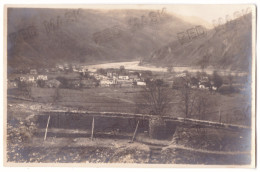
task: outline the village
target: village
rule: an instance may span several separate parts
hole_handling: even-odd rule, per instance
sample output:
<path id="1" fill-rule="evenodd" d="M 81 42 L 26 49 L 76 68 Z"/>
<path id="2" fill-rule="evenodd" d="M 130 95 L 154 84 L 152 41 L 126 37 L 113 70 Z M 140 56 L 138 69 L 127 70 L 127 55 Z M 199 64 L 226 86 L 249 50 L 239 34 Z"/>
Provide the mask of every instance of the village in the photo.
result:
<path id="1" fill-rule="evenodd" d="M 119 69 L 99 69 L 95 72 L 91 72 L 84 66 L 78 66 L 72 65 L 70 66 L 66 64 L 64 65 L 58 65 L 54 68 L 46 69 L 28 69 L 28 72 L 21 71 L 15 74 L 11 74 L 8 78 L 8 88 L 19 88 L 19 83 L 23 83 L 29 86 L 34 87 L 59 88 L 58 87 L 75 89 L 80 88 L 108 87 L 122 87 L 141 86 L 145 86 L 144 78 L 147 77 L 141 77 L 142 73 L 139 73 L 134 71 L 126 71 L 122 65 Z M 144 73 L 148 72 L 143 72 Z"/>
<path id="2" fill-rule="evenodd" d="M 71 65 L 66 64 L 62 65 L 60 64 L 53 68 L 28 69 L 21 71 L 16 71 L 8 75 L 8 89 L 19 88 L 26 86 L 27 87 L 54 88 L 81 89 L 86 89 L 100 87 L 111 87 L 115 88 L 128 87 L 145 87 L 148 80 L 152 80 L 160 78 L 164 78 L 164 80 L 168 85 L 174 89 L 178 89 L 183 87 L 185 85 L 193 89 L 198 89 L 205 90 L 216 91 L 229 86 L 234 88 L 236 81 L 239 86 L 236 90 L 244 90 L 243 86 L 241 86 L 241 82 L 237 81 L 240 77 L 230 75 L 226 76 L 219 76 L 215 71 L 212 76 L 202 72 L 193 73 L 189 73 L 188 71 L 181 72 L 177 72 L 169 71 L 165 74 L 159 73 L 154 73 L 150 71 L 133 70 L 125 69 L 124 65 L 119 68 L 110 68 L 106 69 L 100 68 L 95 71 L 88 71 L 87 66 Z"/>

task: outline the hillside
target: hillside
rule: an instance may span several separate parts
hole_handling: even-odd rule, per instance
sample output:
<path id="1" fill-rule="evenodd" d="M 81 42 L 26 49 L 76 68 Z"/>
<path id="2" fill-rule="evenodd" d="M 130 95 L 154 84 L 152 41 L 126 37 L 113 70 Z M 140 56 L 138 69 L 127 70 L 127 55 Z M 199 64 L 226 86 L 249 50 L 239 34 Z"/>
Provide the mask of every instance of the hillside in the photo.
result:
<path id="1" fill-rule="evenodd" d="M 186 44 L 182 45 L 177 41 L 173 41 L 169 44 L 168 44 L 154 51 L 151 56 L 146 58 L 144 62 L 155 64 L 158 66 L 194 66 L 203 67 L 213 66 L 214 68 L 218 68 L 236 70 L 248 71 L 250 68 L 252 53 L 252 34 L 251 15 L 246 15 L 239 18 L 234 21 L 233 24 L 223 25 L 215 29 L 208 31 L 206 36 L 192 40 L 192 41 Z"/>
<path id="2" fill-rule="evenodd" d="M 108 62 L 132 61 L 142 59 L 147 63 L 159 66 L 212 66 L 218 68 L 247 71 L 250 67 L 250 59 L 252 55 L 251 48 L 251 15 L 244 16 L 238 19 L 232 24 L 208 31 L 206 36 L 195 39 L 186 44 L 182 45 L 178 42 L 177 35 L 180 32 L 184 32 L 188 29 L 196 27 L 194 24 L 188 23 L 174 15 L 170 15 L 162 9 L 154 10 L 118 10 L 54 9 L 16 9 L 10 8 L 8 11 L 8 70 L 38 67 L 53 66 L 58 63 L 93 64 Z M 35 29 L 27 31 L 30 27 Z"/>
<path id="3" fill-rule="evenodd" d="M 56 9 L 14 9 L 10 8 L 8 11 L 8 65 L 9 69 L 18 69 L 32 67 L 38 67 L 51 66 L 60 63 L 92 63 L 118 61 L 131 61 L 149 56 L 153 50 L 168 42 L 176 39 L 176 33 L 191 26 L 191 24 L 185 22 L 178 18 L 168 14 L 160 9 L 158 11 L 144 10 L 113 10 L 107 11 L 78 9 L 80 10 Z M 33 26 L 35 34 L 24 32 L 29 26 Z"/>

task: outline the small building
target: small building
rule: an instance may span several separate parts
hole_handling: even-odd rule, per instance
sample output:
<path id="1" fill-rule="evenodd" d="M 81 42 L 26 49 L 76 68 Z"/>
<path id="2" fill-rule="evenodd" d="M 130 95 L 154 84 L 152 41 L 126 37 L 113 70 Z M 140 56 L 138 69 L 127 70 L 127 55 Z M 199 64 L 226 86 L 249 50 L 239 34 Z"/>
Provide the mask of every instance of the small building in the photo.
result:
<path id="1" fill-rule="evenodd" d="M 107 77 L 112 78 L 113 77 L 113 73 L 111 72 L 107 72 Z"/>
<path id="2" fill-rule="evenodd" d="M 21 82 L 35 82 L 35 77 L 31 75 L 26 75 L 24 76 L 20 76 L 19 79 Z"/>
<path id="3" fill-rule="evenodd" d="M 123 80 L 129 80 L 129 76 L 125 75 L 120 75 L 119 74 L 118 79 Z"/>
<path id="4" fill-rule="evenodd" d="M 35 77 L 33 76 L 28 76 L 28 82 L 35 82 Z"/>
<path id="5" fill-rule="evenodd" d="M 186 77 L 187 75 L 187 73 L 179 73 L 178 75 L 177 73 L 175 77 Z"/>
<path id="6" fill-rule="evenodd" d="M 200 80 L 200 82 L 205 82 L 203 83 L 208 82 L 209 82 L 209 80 L 208 76 L 202 76 Z"/>
<path id="7" fill-rule="evenodd" d="M 73 68 L 73 72 L 78 72 L 80 71 L 76 68 Z"/>
<path id="8" fill-rule="evenodd" d="M 217 87 L 213 86 L 212 85 L 212 90 L 215 91 L 217 90 Z"/>
<path id="9" fill-rule="evenodd" d="M 103 87 L 108 87 L 113 84 L 113 81 L 111 80 L 101 80 L 100 82 L 100 86 Z"/>
<path id="10" fill-rule="evenodd" d="M 44 80 L 44 81 L 48 80 L 48 76 L 46 75 L 38 75 L 37 78 L 37 80 Z"/>
<path id="11" fill-rule="evenodd" d="M 27 77 L 26 76 L 23 76 L 19 77 L 19 80 L 22 82 L 26 82 L 27 81 Z"/>
<path id="12" fill-rule="evenodd" d="M 210 88 L 210 83 L 208 82 L 199 82 L 199 88 L 201 89 L 205 89 L 209 90 Z"/>
<path id="13" fill-rule="evenodd" d="M 113 78 L 112 84 L 113 83 L 114 84 L 118 84 L 118 82 L 117 78 Z"/>
<path id="14" fill-rule="evenodd" d="M 136 84 L 139 86 L 146 86 L 146 82 L 142 81 L 138 81 Z"/>
<path id="15" fill-rule="evenodd" d="M 64 66 L 62 65 L 56 65 L 56 68 L 61 71 L 64 71 Z"/>

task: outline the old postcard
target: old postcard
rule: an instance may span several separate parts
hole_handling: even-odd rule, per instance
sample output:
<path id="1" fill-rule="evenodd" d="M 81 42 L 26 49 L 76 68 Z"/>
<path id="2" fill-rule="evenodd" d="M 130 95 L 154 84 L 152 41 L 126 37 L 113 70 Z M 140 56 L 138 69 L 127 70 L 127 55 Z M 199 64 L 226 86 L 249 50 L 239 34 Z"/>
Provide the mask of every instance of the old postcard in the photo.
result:
<path id="1" fill-rule="evenodd" d="M 4 158 L 6 166 L 61 166 L 139 167 L 255 167 L 255 74 L 256 6 L 252 5 L 187 5 L 53 5 L 5 5 L 5 44 L 5 93 L 4 140 L 5 145 Z"/>

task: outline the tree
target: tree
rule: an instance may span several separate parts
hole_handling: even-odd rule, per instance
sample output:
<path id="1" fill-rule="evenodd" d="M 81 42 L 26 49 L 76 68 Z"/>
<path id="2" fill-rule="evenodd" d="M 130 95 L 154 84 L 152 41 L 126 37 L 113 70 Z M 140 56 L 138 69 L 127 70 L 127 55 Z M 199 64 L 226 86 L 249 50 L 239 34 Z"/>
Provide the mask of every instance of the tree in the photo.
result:
<path id="1" fill-rule="evenodd" d="M 103 69 L 104 68 L 99 68 L 98 70 L 97 68 L 97 73 L 101 74 L 102 75 L 106 75 L 107 74 L 107 70 Z"/>
<path id="2" fill-rule="evenodd" d="M 60 99 L 60 91 L 58 87 L 56 89 L 55 87 L 53 98 L 53 103 L 57 103 Z"/>
<path id="3" fill-rule="evenodd" d="M 166 114 L 168 107 L 169 109 L 169 104 L 171 100 L 171 91 L 174 91 L 173 90 L 169 88 L 167 84 L 165 84 L 163 80 L 159 79 L 153 80 L 149 80 L 147 79 L 146 83 L 146 87 L 144 87 L 138 98 L 142 103 L 137 107 L 139 113 L 139 110 L 143 110 L 147 113 L 154 116 L 155 117 L 150 118 L 149 123 L 149 134 L 151 138 L 158 139 L 165 139 L 167 136 L 166 132 L 167 130 L 165 121 L 161 118 L 162 116 Z"/>
<path id="4" fill-rule="evenodd" d="M 57 77 L 56 80 L 57 80 L 61 83 L 61 87 L 64 88 L 69 88 L 69 82 L 67 78 L 63 77 Z"/>
<path id="5" fill-rule="evenodd" d="M 195 96 L 193 93 L 193 89 L 189 86 L 198 84 L 198 80 L 195 78 L 191 77 L 191 75 L 187 72 L 186 71 L 186 76 L 180 77 L 175 79 L 173 83 L 173 89 L 177 89 L 179 94 L 180 99 L 179 108 L 186 118 L 190 117 L 193 111 L 193 107 L 195 102 Z"/>
<path id="6" fill-rule="evenodd" d="M 194 110 L 194 107 L 196 98 L 195 94 L 194 94 L 192 89 L 187 85 L 185 85 L 182 89 L 181 87 L 180 94 L 180 107 L 179 105 L 181 112 L 186 116 L 184 117 L 189 118 L 192 114 Z"/>
<path id="7" fill-rule="evenodd" d="M 18 80 L 17 84 L 18 82 L 18 89 L 23 92 L 23 95 L 28 97 L 31 98 L 32 88 L 31 90 L 32 84 L 22 81 Z"/>
<path id="8" fill-rule="evenodd" d="M 214 71 L 212 77 L 213 85 L 218 88 L 216 89 L 219 90 L 219 89 L 222 85 L 223 84 L 223 80 L 222 80 L 221 76 L 218 75 L 217 71 Z"/>
<path id="9" fill-rule="evenodd" d="M 198 63 L 199 66 L 200 64 L 200 66 L 203 71 L 209 64 L 210 55 L 209 54 L 205 54 L 202 58 Z"/>
<path id="10" fill-rule="evenodd" d="M 146 105 L 146 106 L 148 109 L 150 114 L 159 116 L 163 116 L 166 112 L 166 110 L 168 107 L 170 100 L 170 94 L 169 96 L 170 91 L 169 87 L 165 84 L 163 80 L 159 79 L 157 79 L 153 81 L 149 80 L 147 80 L 146 85 L 142 93 L 142 99 Z"/>
<path id="11" fill-rule="evenodd" d="M 210 100 L 209 99 L 208 95 L 203 91 L 199 91 L 195 93 L 196 97 L 195 95 L 196 99 L 195 104 L 194 108 L 195 108 L 194 110 L 200 120 L 205 120 L 206 118 L 206 114 L 209 110 L 211 108 L 211 104 L 212 105 Z"/>
<path id="12" fill-rule="evenodd" d="M 45 86 L 45 81 L 43 80 L 37 80 L 37 85 L 42 88 Z"/>
<path id="13" fill-rule="evenodd" d="M 198 86 L 199 84 L 199 80 L 195 77 L 191 77 L 190 82 L 191 85 L 194 86 Z"/>

